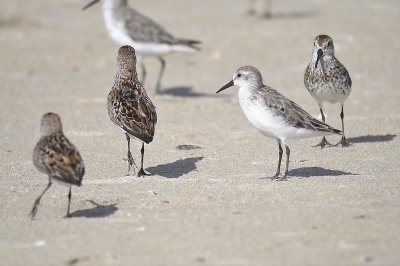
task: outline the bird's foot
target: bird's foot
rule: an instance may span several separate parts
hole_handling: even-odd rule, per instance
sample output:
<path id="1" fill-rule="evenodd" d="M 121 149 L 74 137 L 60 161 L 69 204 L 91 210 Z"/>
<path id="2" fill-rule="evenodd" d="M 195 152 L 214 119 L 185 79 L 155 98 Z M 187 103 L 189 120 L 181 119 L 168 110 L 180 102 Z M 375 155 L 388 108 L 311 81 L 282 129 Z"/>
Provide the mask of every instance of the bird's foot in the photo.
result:
<path id="1" fill-rule="evenodd" d="M 40 199 L 38 199 L 40 198 L 36 199 L 33 207 L 30 213 L 29 212 L 29 216 L 31 217 L 31 220 L 33 220 L 37 213 L 39 202 L 40 204 Z"/>
<path id="2" fill-rule="evenodd" d="M 37 206 L 34 206 L 29 214 L 29 215 L 31 218 L 32 221 L 36 215 L 37 211 Z"/>
<path id="3" fill-rule="evenodd" d="M 268 179 L 278 181 L 287 181 L 287 175 L 285 174 L 284 176 L 280 177 L 279 178 L 279 174 L 277 174 L 271 177 L 263 177 L 259 179 Z"/>
<path id="4" fill-rule="evenodd" d="M 139 177 L 143 177 L 151 175 L 150 174 L 145 172 L 143 168 L 141 168 L 138 173 L 137 176 Z"/>
<path id="5" fill-rule="evenodd" d="M 264 179 L 277 180 L 279 177 L 279 172 L 277 172 L 274 176 L 270 177 L 262 177 L 259 179 Z"/>
<path id="6" fill-rule="evenodd" d="M 272 15 L 270 11 L 267 11 L 263 13 L 262 16 L 263 18 L 268 19 L 272 17 Z"/>
<path id="7" fill-rule="evenodd" d="M 127 176 L 129 176 L 131 172 L 131 168 L 133 169 L 133 173 L 137 167 L 134 159 L 130 153 L 128 153 L 128 171 Z"/>
<path id="8" fill-rule="evenodd" d="M 253 8 L 252 8 L 248 10 L 247 13 L 247 14 L 251 16 L 255 16 L 256 14 L 256 10 Z"/>
<path id="9" fill-rule="evenodd" d="M 341 140 L 336 144 L 333 146 L 337 146 L 341 144 L 342 147 L 348 147 L 352 145 L 346 138 L 345 136 L 342 136 Z"/>
<path id="10" fill-rule="evenodd" d="M 334 145 L 328 142 L 324 136 L 321 141 L 321 142 L 314 146 L 312 147 L 321 147 L 321 149 L 325 148 L 325 146 L 334 146 Z"/>
<path id="11" fill-rule="evenodd" d="M 280 178 L 277 178 L 276 181 L 287 181 L 287 174 L 286 174 Z"/>

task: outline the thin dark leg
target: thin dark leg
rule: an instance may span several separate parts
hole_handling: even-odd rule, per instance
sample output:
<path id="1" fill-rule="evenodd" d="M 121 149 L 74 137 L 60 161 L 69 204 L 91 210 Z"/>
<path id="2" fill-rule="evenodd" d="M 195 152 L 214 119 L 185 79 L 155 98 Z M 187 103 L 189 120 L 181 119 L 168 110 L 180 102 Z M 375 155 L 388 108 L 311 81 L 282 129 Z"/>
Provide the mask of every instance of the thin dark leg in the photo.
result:
<path id="1" fill-rule="evenodd" d="M 49 179 L 49 182 L 47 186 L 41 194 L 35 201 L 32 209 L 30 213 L 31 219 L 33 220 L 37 212 L 38 206 L 40 203 L 41 198 L 50 187 L 52 184 L 51 179 Z"/>
<path id="2" fill-rule="evenodd" d="M 321 116 L 322 116 L 322 120 L 325 124 L 325 116 L 323 112 L 322 108 L 320 108 Z"/>
<path id="3" fill-rule="evenodd" d="M 142 77 L 141 82 L 140 82 L 142 86 L 144 86 L 145 80 L 147 73 L 143 60 L 141 60 L 143 59 L 139 60 L 142 71 Z"/>
<path id="4" fill-rule="evenodd" d="M 344 147 L 347 147 L 351 145 L 347 140 L 345 136 L 344 125 L 344 116 L 343 105 L 342 105 L 340 117 L 341 117 L 342 127 L 342 137 L 340 142 L 335 145 L 337 145 L 341 144 L 343 148 Z"/>
<path id="5" fill-rule="evenodd" d="M 281 181 L 286 181 L 287 179 L 288 170 L 289 166 L 290 150 L 288 146 L 285 144 L 287 158 L 286 156 L 286 168 L 284 176 L 279 180 Z"/>
<path id="6" fill-rule="evenodd" d="M 331 144 L 327 141 L 325 136 L 324 136 L 321 141 L 321 142 L 314 146 L 315 147 L 321 147 L 322 150 L 326 145 L 332 146 L 332 144 Z M 321 116 L 322 116 L 322 120 L 325 124 L 325 116 L 323 112 L 322 108 L 320 108 Z"/>
<path id="7" fill-rule="evenodd" d="M 69 187 L 68 200 L 68 207 L 66 217 L 71 217 L 70 213 L 70 209 L 71 195 L 71 186 Z"/>
<path id="8" fill-rule="evenodd" d="M 265 1 L 264 5 L 265 4 L 264 8 L 263 17 L 268 18 L 270 18 L 272 15 L 272 0 L 265 0 L 264 3 Z"/>
<path id="9" fill-rule="evenodd" d="M 133 167 L 135 164 L 134 160 L 130 151 L 130 138 L 128 134 L 126 134 L 126 136 L 128 144 L 128 154 L 127 152 L 128 160 L 128 173 L 127 175 L 131 174 L 130 173 L 131 167 Z"/>
<path id="10" fill-rule="evenodd" d="M 142 143 L 141 154 L 141 167 L 138 173 L 138 175 L 139 177 L 149 175 L 149 174 L 144 171 L 143 167 L 144 151 L 144 143 Z"/>
<path id="11" fill-rule="evenodd" d="M 277 179 L 280 173 L 281 159 L 282 161 L 283 150 L 281 146 L 281 142 L 282 141 L 278 140 L 279 156 L 278 163 L 278 167 L 275 175 L 269 178 L 272 179 Z"/>
<path id="12" fill-rule="evenodd" d="M 254 15 L 256 14 L 256 10 L 255 6 L 256 6 L 255 2 L 257 1 L 254 0 L 249 0 L 249 7 L 250 5 L 248 12 L 249 15 Z"/>
<path id="13" fill-rule="evenodd" d="M 156 92 L 159 93 L 160 93 L 161 81 L 164 71 L 166 63 L 164 59 L 162 57 L 158 57 L 158 59 L 159 59 L 161 63 L 161 67 L 157 82 L 156 88 Z"/>

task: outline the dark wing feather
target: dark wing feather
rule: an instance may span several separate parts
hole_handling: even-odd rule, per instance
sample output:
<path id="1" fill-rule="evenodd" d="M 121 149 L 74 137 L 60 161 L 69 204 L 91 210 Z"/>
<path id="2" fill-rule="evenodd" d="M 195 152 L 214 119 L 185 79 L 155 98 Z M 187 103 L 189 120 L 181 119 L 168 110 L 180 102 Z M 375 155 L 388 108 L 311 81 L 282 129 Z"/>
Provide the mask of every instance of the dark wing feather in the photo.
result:
<path id="1" fill-rule="evenodd" d="M 49 177 L 57 179 L 64 182 L 80 186 L 85 170 L 83 161 L 76 147 L 61 133 L 57 133 L 42 138 L 35 147 L 33 157 L 34 165 L 42 172 L 48 175 Z"/>
<path id="2" fill-rule="evenodd" d="M 201 43 L 199 41 L 180 39 L 176 38 L 168 32 L 160 25 L 148 17 L 143 15 L 135 10 L 131 8 L 124 8 L 118 11 L 123 20 L 128 33 L 132 39 L 138 42 L 153 42 L 169 44 L 171 45 L 176 44 L 182 44 L 191 46 L 197 49 L 193 45 Z"/>
<path id="3" fill-rule="evenodd" d="M 155 126 L 157 119 L 155 108 L 151 101 L 143 89 L 139 92 L 133 89 L 131 90 L 125 90 L 123 91 L 112 89 L 108 96 L 108 112 L 111 120 L 128 134 L 148 143 L 152 141 L 154 134 Z"/>
<path id="4" fill-rule="evenodd" d="M 287 122 L 288 123 L 298 128 L 303 128 L 318 131 L 332 132 L 340 135 L 341 131 L 337 130 L 326 124 L 314 118 L 297 104 L 284 96 L 275 90 L 269 87 L 265 86 L 259 95 L 264 98 L 263 99 L 266 105 L 270 108 L 275 111 L 276 115 L 284 117 Z"/>

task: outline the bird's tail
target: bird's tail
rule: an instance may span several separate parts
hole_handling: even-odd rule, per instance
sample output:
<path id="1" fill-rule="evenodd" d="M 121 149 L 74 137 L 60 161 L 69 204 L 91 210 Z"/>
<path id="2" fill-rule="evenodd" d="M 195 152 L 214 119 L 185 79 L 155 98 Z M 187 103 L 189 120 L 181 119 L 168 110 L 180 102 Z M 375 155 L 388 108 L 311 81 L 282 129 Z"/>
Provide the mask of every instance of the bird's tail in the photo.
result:
<path id="1" fill-rule="evenodd" d="M 341 135 L 342 133 L 342 131 L 334 128 L 332 128 L 332 133 Z"/>
<path id="2" fill-rule="evenodd" d="M 191 40 L 181 39 L 174 45 L 173 46 L 173 50 L 179 52 L 195 52 L 200 50 L 200 49 L 197 45 L 201 44 L 201 42 L 196 40 Z"/>

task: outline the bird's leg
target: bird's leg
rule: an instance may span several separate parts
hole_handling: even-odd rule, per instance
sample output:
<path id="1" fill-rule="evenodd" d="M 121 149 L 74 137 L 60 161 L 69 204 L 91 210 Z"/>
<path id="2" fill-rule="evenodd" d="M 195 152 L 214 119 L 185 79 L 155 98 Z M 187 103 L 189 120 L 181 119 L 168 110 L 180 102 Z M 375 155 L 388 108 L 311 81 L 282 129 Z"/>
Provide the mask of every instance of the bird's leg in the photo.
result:
<path id="1" fill-rule="evenodd" d="M 265 1 L 264 5 L 265 4 L 264 8 L 263 17 L 267 18 L 271 18 L 272 16 L 272 0 L 265 0 Z"/>
<path id="2" fill-rule="evenodd" d="M 281 142 L 279 139 L 278 142 L 279 154 L 278 167 L 276 173 L 274 176 L 270 177 L 270 179 L 277 179 L 280 173 L 281 159 L 282 161 L 283 150 L 281 146 Z"/>
<path id="3" fill-rule="evenodd" d="M 322 120 L 325 124 L 325 116 L 321 107 L 320 109 Z"/>
<path id="4" fill-rule="evenodd" d="M 67 213 L 65 217 L 67 217 L 65 218 L 71 217 L 70 212 L 70 208 L 71 194 L 71 186 L 69 187 L 68 200 L 68 204 Z"/>
<path id="5" fill-rule="evenodd" d="M 341 117 L 342 127 L 342 137 L 340 141 L 334 146 L 336 146 L 340 144 L 343 146 L 341 147 L 347 147 L 351 145 L 351 143 L 347 141 L 346 136 L 345 138 L 344 123 L 344 116 L 343 105 L 342 105 L 340 117 Z"/>
<path id="6" fill-rule="evenodd" d="M 30 213 L 31 219 L 33 220 L 37 212 L 38 206 L 40 203 L 41 198 L 50 187 L 52 184 L 51 180 L 49 177 L 49 182 L 47 186 L 41 194 L 35 201 L 32 209 Z"/>
<path id="7" fill-rule="evenodd" d="M 315 147 L 321 147 L 322 150 L 326 145 L 332 146 L 332 144 L 327 141 L 325 136 L 324 136 L 321 141 L 321 142 L 314 146 Z M 323 112 L 322 108 L 320 108 L 321 116 L 322 116 L 322 120 L 325 124 L 325 116 Z"/>
<path id="8" fill-rule="evenodd" d="M 286 156 L 286 169 L 284 174 L 282 178 L 279 179 L 279 181 L 286 181 L 287 179 L 288 170 L 289 164 L 290 151 L 289 147 L 285 144 L 287 158 Z"/>
<path id="9" fill-rule="evenodd" d="M 138 175 L 139 177 L 144 176 L 150 175 L 144 171 L 143 167 L 144 151 L 144 143 L 142 143 L 141 154 L 141 167 L 138 173 Z"/>
<path id="10" fill-rule="evenodd" d="M 248 12 L 249 15 L 255 15 L 256 13 L 256 9 L 255 5 L 256 6 L 255 2 L 257 1 L 254 0 L 249 0 L 249 7 L 250 5 Z"/>
<path id="11" fill-rule="evenodd" d="M 127 175 L 131 174 L 130 173 L 131 167 L 135 168 L 136 167 L 135 162 L 130 151 L 130 138 L 128 134 L 126 134 L 126 136 L 128 144 L 128 154 L 127 152 L 128 160 L 128 173 Z"/>
<path id="12" fill-rule="evenodd" d="M 141 60 L 138 60 L 140 64 L 142 71 L 142 78 L 140 82 L 143 87 L 144 85 L 147 72 L 144 64 L 143 59 L 139 59 Z"/>
<path id="13" fill-rule="evenodd" d="M 157 81 L 156 88 L 156 92 L 159 93 L 160 93 L 161 84 L 161 80 L 163 75 L 166 63 L 164 59 L 162 57 L 158 57 L 158 59 L 159 59 L 161 63 L 161 67 Z"/>

